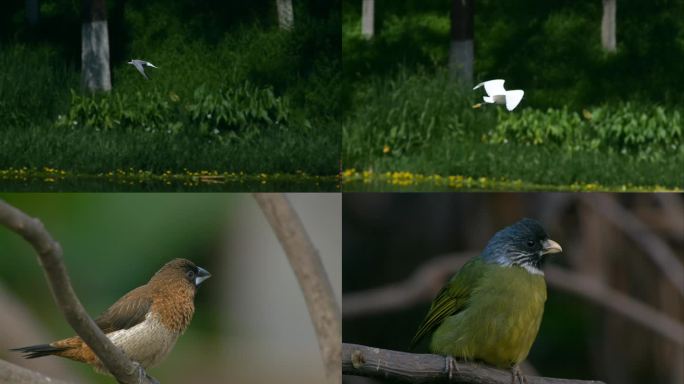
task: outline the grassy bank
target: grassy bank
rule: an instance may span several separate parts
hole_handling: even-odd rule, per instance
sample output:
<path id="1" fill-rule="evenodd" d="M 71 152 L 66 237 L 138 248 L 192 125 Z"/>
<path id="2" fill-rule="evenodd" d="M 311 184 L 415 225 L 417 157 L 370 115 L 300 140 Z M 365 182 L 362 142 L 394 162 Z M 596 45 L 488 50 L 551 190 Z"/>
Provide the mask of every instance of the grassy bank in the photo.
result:
<path id="1" fill-rule="evenodd" d="M 28 168 L 36 172 L 48 167 L 82 175 L 104 174 L 121 169 L 134 169 L 155 174 L 212 171 L 226 173 L 334 176 L 339 172 L 340 136 L 338 86 L 339 53 L 337 13 L 333 11 L 323 17 L 300 11 L 295 30 L 288 32 L 278 30 L 276 23 L 263 21 L 270 8 L 259 7 L 228 24 L 212 24 L 212 20 L 222 18 L 220 14 L 186 13 L 191 3 L 170 7 L 161 1 L 127 6 L 123 22 L 112 23 L 111 43 L 114 51 L 111 65 L 113 90 L 105 94 L 86 94 L 80 90 L 79 62 L 73 47 L 81 42 L 68 32 L 56 38 L 12 38 L 0 54 L 0 170 Z M 159 66 L 147 70 L 150 79 L 146 80 L 126 61 L 131 58 L 145 59 Z M 69 10 L 56 7 L 47 10 L 42 21 L 47 29 L 53 20 L 68 18 Z M 204 20 L 205 28 L 198 28 L 199 20 Z M 78 27 L 78 20 L 65 20 Z M 131 40 L 118 41 L 123 36 Z"/>
<path id="2" fill-rule="evenodd" d="M 492 179 L 518 180 L 524 184 L 553 186 L 597 185 L 607 189 L 621 190 L 628 186 L 651 188 L 682 188 L 684 181 L 680 166 L 684 163 L 684 150 L 681 145 L 684 122 L 678 109 L 673 106 L 624 102 L 590 106 L 576 110 L 565 108 L 536 109 L 524 106 L 511 113 L 496 107 L 473 109 L 472 105 L 478 101 L 474 93 L 450 81 L 445 72 L 420 70 L 412 72 L 400 70 L 394 76 L 375 79 L 357 87 L 352 100 L 352 111 L 343 122 L 344 169 L 371 170 L 376 174 L 390 172 Z"/>

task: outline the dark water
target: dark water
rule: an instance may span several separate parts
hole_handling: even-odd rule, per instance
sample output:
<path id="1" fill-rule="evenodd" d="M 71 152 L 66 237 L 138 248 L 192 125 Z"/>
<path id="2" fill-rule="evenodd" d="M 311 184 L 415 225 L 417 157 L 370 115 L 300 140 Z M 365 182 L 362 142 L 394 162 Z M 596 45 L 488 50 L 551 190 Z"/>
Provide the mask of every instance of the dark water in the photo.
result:
<path id="1" fill-rule="evenodd" d="M 247 179 L 243 180 L 215 180 L 197 181 L 189 179 L 185 180 L 143 180 L 109 179 L 103 177 L 85 176 L 71 176 L 53 180 L 40 177 L 31 177 L 19 179 L 0 179 L 0 190 L 6 192 L 165 192 L 335 192 L 340 190 L 340 181 L 336 176 L 319 177 L 299 177 L 295 176 L 270 180 Z"/>
<path id="2" fill-rule="evenodd" d="M 528 192 L 558 190 L 572 190 L 568 188 L 549 186 L 543 186 L 528 184 L 513 185 L 508 184 L 504 185 L 491 184 L 484 187 L 480 185 L 473 185 L 469 186 L 463 185 L 457 187 L 442 183 L 420 182 L 404 185 L 395 184 L 382 180 L 374 180 L 369 182 L 365 182 L 361 180 L 345 180 L 342 188 L 344 192 L 498 192 L 513 191 Z"/>

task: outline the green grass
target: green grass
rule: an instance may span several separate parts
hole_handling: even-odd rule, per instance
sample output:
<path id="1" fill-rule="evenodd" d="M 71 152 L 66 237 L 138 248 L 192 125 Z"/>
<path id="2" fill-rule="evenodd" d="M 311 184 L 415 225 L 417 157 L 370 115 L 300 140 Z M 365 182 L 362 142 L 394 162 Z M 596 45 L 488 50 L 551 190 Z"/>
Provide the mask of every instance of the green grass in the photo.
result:
<path id="1" fill-rule="evenodd" d="M 609 189 L 620 189 L 624 186 L 683 188 L 684 178 L 681 168 L 684 163 L 684 150 L 681 145 L 683 129 L 681 115 L 675 108 L 627 103 L 588 106 L 582 111 L 548 109 L 539 110 L 523 106 L 511 113 L 496 107 L 472 109 L 478 98 L 468 89 L 462 90 L 458 84 L 451 82 L 443 71 L 420 70 L 413 72 L 401 70 L 386 78 L 376 78 L 356 88 L 352 101 L 352 110 L 345 119 L 343 130 L 344 169 L 372 170 L 376 173 L 401 172 L 429 175 L 456 175 L 474 178 L 517 180 L 533 185 L 558 186 L 593 184 Z"/>
<path id="2" fill-rule="evenodd" d="M 211 39 L 193 39 L 193 23 L 184 25 L 169 12 L 146 24 L 147 16 L 158 11 L 156 3 L 127 8 L 126 19 L 129 34 L 134 37 L 128 48 L 131 57 L 144 58 L 156 64 L 160 69 L 148 69 L 149 82 L 124 61 L 112 62 L 112 92 L 92 95 L 81 92 L 78 70 L 66 60 L 64 51 L 58 45 L 11 42 L 0 54 L 0 169 L 23 168 L 38 170 L 48 167 L 62 169 L 75 174 L 96 174 L 130 168 L 154 173 L 196 171 L 242 172 L 247 174 L 336 175 L 339 170 L 340 146 L 339 102 L 337 95 L 341 88 L 337 83 L 339 60 L 334 47 L 318 48 L 329 38 L 330 20 L 315 20 L 302 16 L 295 31 L 289 33 L 257 23 L 238 24 L 227 31 L 213 33 Z"/>
<path id="3" fill-rule="evenodd" d="M 317 175 L 335 174 L 337 170 L 329 165 L 338 163 L 336 142 L 325 137 L 311 137 L 307 140 L 297 140 L 287 136 L 287 132 L 279 132 L 242 142 L 224 142 L 188 134 L 169 134 L 162 132 L 125 133 L 114 131 L 96 132 L 40 126 L 31 128 L 9 127 L 0 136 L 0 163 L 3 168 L 37 168 L 48 167 L 68 170 L 81 173 L 97 173 L 132 168 L 156 172 L 192 170 L 216 170 L 228 172 L 263 173 L 295 173 L 299 171 Z"/>

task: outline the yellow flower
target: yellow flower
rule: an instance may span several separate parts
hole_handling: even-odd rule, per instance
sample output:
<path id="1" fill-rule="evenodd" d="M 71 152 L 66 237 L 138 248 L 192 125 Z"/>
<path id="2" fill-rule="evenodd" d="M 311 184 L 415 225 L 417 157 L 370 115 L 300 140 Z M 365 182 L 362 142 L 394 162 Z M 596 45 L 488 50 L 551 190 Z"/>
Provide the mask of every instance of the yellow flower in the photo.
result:
<path id="1" fill-rule="evenodd" d="M 384 145 L 383 150 L 383 154 L 388 154 L 391 150 L 391 149 L 388 145 Z"/>

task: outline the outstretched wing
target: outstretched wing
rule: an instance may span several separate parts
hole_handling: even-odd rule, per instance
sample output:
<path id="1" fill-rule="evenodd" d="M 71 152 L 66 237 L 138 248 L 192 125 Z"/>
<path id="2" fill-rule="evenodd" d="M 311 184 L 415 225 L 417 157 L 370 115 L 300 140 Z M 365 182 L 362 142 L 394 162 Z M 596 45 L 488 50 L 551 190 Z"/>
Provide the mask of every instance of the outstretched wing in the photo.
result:
<path id="1" fill-rule="evenodd" d="M 505 89 L 504 88 L 504 84 L 505 80 L 499 79 L 495 79 L 497 80 L 492 80 L 484 82 L 484 86 L 486 93 L 490 96 L 498 95 L 502 95 L 506 93 Z"/>
<path id="2" fill-rule="evenodd" d="M 507 108 L 509 112 L 516 108 L 519 103 L 520 103 L 524 95 L 524 91 L 522 90 L 512 90 L 506 92 L 506 108 Z"/>
<path id="3" fill-rule="evenodd" d="M 482 268 L 477 268 L 477 265 L 482 263 L 481 259 L 477 258 L 467 262 L 439 293 L 433 302 L 430 309 L 411 342 L 411 350 L 423 338 L 434 331 L 447 317 L 452 316 L 460 312 L 466 308 L 471 294 L 479 279 L 482 274 Z"/>
<path id="4" fill-rule="evenodd" d="M 147 75 L 145 74 L 143 66 L 141 62 L 139 61 L 134 61 L 133 65 L 134 65 L 137 70 L 147 79 L 148 79 Z"/>

